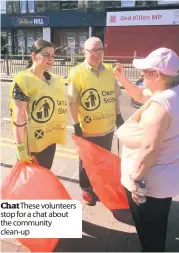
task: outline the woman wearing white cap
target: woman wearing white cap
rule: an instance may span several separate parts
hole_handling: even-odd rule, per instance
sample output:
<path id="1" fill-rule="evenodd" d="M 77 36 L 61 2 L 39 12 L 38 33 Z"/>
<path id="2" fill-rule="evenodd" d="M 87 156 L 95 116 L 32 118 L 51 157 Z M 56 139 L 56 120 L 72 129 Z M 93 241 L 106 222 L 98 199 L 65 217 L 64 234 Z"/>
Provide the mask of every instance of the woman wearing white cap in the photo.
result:
<path id="1" fill-rule="evenodd" d="M 119 64 L 115 67 L 114 71 L 117 78 L 133 99 L 144 104 L 129 120 L 118 129 L 117 135 L 123 145 L 121 159 L 121 181 L 125 188 L 127 193 L 129 204 L 142 247 L 142 251 L 155 252 L 161 252 L 165 250 L 165 244 L 167 229 L 168 216 L 173 196 L 179 195 L 179 86 L 176 81 L 179 74 L 179 58 L 173 50 L 165 48 L 159 48 L 151 53 L 144 59 L 135 59 L 133 62 L 134 67 L 142 70 L 144 89 L 139 88 L 125 77 L 123 66 Z M 139 204 L 141 199 L 139 192 L 139 186 L 142 180 L 146 183 L 146 200 L 143 204 Z"/>

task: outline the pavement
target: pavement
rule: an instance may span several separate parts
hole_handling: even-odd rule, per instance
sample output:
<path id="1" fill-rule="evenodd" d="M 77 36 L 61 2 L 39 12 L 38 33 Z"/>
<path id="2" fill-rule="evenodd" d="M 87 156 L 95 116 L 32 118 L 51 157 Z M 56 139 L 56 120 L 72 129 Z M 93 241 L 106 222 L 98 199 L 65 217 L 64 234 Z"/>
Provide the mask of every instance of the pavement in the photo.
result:
<path id="1" fill-rule="evenodd" d="M 6 75 L 8 74 L 1 73 L 1 82 L 12 82 L 14 74 Z M 129 79 L 133 82 L 135 82 L 139 79 Z M 120 86 L 123 90 L 123 86 L 121 85 Z M 66 84 L 67 86 L 67 83 Z"/>
<path id="2" fill-rule="evenodd" d="M 10 82 L 14 79 L 13 78 L 14 75 L 10 74 L 12 75 L 6 75 L 8 74 L 1 73 L 1 82 Z"/>
<path id="3" fill-rule="evenodd" d="M 117 213 L 117 220 L 114 216 L 111 211 L 106 208 L 103 204 L 99 202 L 93 207 L 87 205 L 83 202 L 79 186 L 78 169 L 78 157 L 71 135 L 73 131 L 71 126 L 68 127 L 68 137 L 66 146 L 62 146 L 58 145 L 52 169 L 52 171 L 59 179 L 63 184 L 73 199 L 79 200 L 81 202 L 83 210 L 83 239 L 61 239 L 53 252 L 140 252 L 140 244 L 133 222 L 130 211 L 128 210 L 122 210 Z M 2 110 L 1 122 L 2 123 L 1 136 L 1 182 L 11 171 L 12 166 L 16 161 L 15 147 L 12 133 L 10 129 L 10 121 L 4 121 L 3 116 L 7 114 L 5 106 Z M 166 252 L 179 252 L 179 194 L 173 200 L 169 217 L 167 241 L 166 244 Z M 1 239 L 1 252 L 31 252 L 15 239 Z M 124 118 L 125 120 L 136 110 L 130 107 L 130 100 L 123 89 L 121 100 L 121 105 Z M 117 154 L 117 142 L 116 137 L 114 137 L 112 149 L 113 153 Z M 8 92 L 4 90 L 8 84 L 3 84 L 3 90 L 2 91 L 3 97 L 7 97 Z M 8 101 L 4 101 L 3 105 L 8 104 Z"/>

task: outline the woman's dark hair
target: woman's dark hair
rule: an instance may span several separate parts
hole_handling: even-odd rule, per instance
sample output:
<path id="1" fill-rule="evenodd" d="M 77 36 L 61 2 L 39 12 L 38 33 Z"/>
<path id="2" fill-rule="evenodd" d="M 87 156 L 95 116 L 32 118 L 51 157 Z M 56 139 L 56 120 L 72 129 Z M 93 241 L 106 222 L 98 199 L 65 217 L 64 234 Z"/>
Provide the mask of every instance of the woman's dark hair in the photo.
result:
<path id="1" fill-rule="evenodd" d="M 38 53 L 43 49 L 47 47 L 52 47 L 54 48 L 53 44 L 50 42 L 42 39 L 38 39 L 40 40 L 35 41 L 32 46 L 31 52 L 34 52 L 36 54 Z M 26 65 L 26 69 L 30 68 L 31 67 L 33 63 L 32 58 L 30 58 L 27 63 Z M 51 75 L 46 71 L 45 70 L 44 75 L 46 79 L 46 80 L 50 80 L 51 79 Z"/>

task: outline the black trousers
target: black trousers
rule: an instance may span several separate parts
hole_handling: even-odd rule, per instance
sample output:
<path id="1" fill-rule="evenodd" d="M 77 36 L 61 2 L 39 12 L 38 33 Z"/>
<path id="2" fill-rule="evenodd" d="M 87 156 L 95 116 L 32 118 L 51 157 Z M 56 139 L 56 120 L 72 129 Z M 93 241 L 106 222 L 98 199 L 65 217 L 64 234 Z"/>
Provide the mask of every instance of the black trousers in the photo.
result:
<path id="1" fill-rule="evenodd" d="M 130 208 L 135 224 L 136 228 L 142 248 L 142 252 L 163 252 L 165 249 L 165 244 L 167 231 L 168 215 L 170 210 L 172 199 L 173 198 L 166 198 L 162 199 L 160 198 L 146 197 L 146 202 L 138 206 L 133 200 L 131 194 L 131 192 L 126 189 L 126 191 Z"/>
<path id="2" fill-rule="evenodd" d="M 48 169 L 51 169 L 53 162 L 55 154 L 56 148 L 56 144 L 52 144 L 42 151 L 37 153 L 33 152 L 31 152 L 31 155 L 35 157 L 37 160 L 39 164 L 40 165 Z"/>
<path id="3" fill-rule="evenodd" d="M 113 132 L 104 136 L 94 137 L 85 137 L 83 138 L 102 147 L 110 151 L 111 151 L 112 143 L 114 132 Z M 92 187 L 85 170 L 83 167 L 81 159 L 80 158 L 79 165 L 79 179 L 80 187 L 83 188 L 87 188 Z"/>

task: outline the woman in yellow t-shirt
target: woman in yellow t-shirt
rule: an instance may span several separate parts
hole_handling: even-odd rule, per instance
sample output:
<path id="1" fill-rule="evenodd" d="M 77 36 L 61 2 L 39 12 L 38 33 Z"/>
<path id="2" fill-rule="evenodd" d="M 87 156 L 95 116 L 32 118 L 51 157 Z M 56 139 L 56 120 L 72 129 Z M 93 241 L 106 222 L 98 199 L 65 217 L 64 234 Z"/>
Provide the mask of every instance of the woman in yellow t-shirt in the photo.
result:
<path id="1" fill-rule="evenodd" d="M 35 156 L 40 165 L 50 169 L 52 165 L 56 148 L 56 144 L 65 144 L 66 140 L 66 103 L 64 81 L 58 76 L 47 71 L 52 67 L 54 60 L 54 47 L 50 42 L 43 40 L 38 40 L 33 43 L 31 57 L 28 63 L 27 69 L 16 74 L 12 83 L 11 90 L 11 104 L 13 128 L 15 136 L 17 155 L 18 161 L 32 163 L 32 155 Z M 28 132 L 28 145 L 27 142 L 27 130 Z M 29 147 L 30 154 L 27 152 Z"/>

